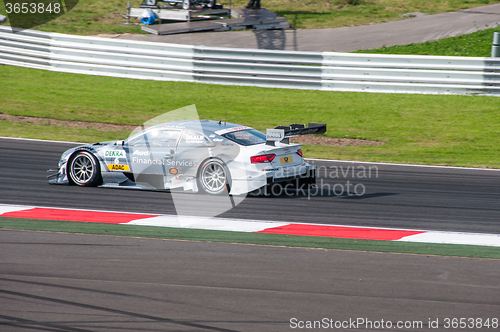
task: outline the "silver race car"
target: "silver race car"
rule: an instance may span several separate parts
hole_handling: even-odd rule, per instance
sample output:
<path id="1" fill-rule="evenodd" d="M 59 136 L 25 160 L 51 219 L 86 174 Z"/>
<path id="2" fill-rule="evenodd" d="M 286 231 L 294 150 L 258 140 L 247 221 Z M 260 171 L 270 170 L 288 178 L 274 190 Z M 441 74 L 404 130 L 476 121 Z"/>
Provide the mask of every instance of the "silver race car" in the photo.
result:
<path id="1" fill-rule="evenodd" d="M 305 162 L 299 144 L 289 144 L 289 137 L 308 134 L 323 134 L 326 130 L 326 125 L 314 123 L 307 125 L 295 124 L 268 129 L 265 134 L 252 128 L 222 121 L 194 120 L 164 123 L 150 127 L 132 135 L 127 140 L 97 143 L 81 146 L 67 150 L 61 156 L 57 170 L 49 170 L 57 173 L 50 175 L 49 183 L 132 189 L 202 192 L 215 195 L 224 193 L 234 195 L 240 195 L 261 190 L 275 184 L 280 184 L 288 188 L 303 187 L 308 188 L 316 183 L 316 167 Z"/>

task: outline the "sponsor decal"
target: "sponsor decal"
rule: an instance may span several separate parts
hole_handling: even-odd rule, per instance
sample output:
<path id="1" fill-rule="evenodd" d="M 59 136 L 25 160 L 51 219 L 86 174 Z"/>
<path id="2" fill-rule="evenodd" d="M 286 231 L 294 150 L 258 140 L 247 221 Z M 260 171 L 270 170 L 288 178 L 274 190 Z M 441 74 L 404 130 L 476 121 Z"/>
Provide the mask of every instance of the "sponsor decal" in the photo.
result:
<path id="1" fill-rule="evenodd" d="M 179 174 L 183 174 L 183 172 L 182 168 L 171 168 L 169 171 L 170 174 L 175 175 Z"/>
<path id="2" fill-rule="evenodd" d="M 238 126 L 240 127 L 236 127 L 220 130 L 215 132 L 216 134 L 221 135 L 231 132 L 242 130 L 250 129 L 254 129 L 253 128 L 245 126 Z"/>
<path id="3" fill-rule="evenodd" d="M 165 163 L 164 159 L 158 158 L 153 159 L 149 159 L 143 158 L 133 157 L 132 160 L 133 163 L 138 164 L 146 164 L 161 165 L 165 165 Z"/>
<path id="4" fill-rule="evenodd" d="M 164 129 L 168 128 L 168 129 L 172 128 L 179 129 L 185 129 L 185 126 L 177 125 L 164 125 L 160 128 Z"/>
<path id="5" fill-rule="evenodd" d="M 267 129 L 266 132 L 266 139 L 269 141 L 281 141 L 285 136 L 284 130 L 282 129 Z"/>
<path id="6" fill-rule="evenodd" d="M 183 144 L 203 144 L 206 142 L 201 138 L 202 139 L 192 138 L 194 139 L 189 139 L 184 141 Z"/>
<path id="7" fill-rule="evenodd" d="M 122 165 L 112 164 L 108 164 L 108 169 L 111 171 L 130 171 L 130 169 L 128 165 Z"/>
<path id="8" fill-rule="evenodd" d="M 150 152 L 148 151 L 135 150 L 133 153 L 134 157 L 135 155 L 144 156 L 149 156 L 150 154 Z"/>
<path id="9" fill-rule="evenodd" d="M 152 158 L 150 159 L 134 157 L 133 156 L 132 161 L 135 164 L 139 164 L 160 165 L 171 166 L 172 168 L 181 167 L 197 167 L 199 163 L 194 161 L 182 160 L 167 160 L 160 158 Z"/>
<path id="10" fill-rule="evenodd" d="M 186 140 L 189 141 L 189 140 L 202 141 L 204 140 L 204 136 L 195 134 L 191 134 L 193 135 L 185 135 L 187 136 Z"/>
<path id="11" fill-rule="evenodd" d="M 106 157 L 121 158 L 125 158 L 126 156 L 125 151 L 121 150 L 104 150 L 104 156 Z"/>
<path id="12" fill-rule="evenodd" d="M 168 166 L 193 167 L 197 166 L 198 164 L 197 162 L 184 160 L 168 160 L 164 163 Z"/>

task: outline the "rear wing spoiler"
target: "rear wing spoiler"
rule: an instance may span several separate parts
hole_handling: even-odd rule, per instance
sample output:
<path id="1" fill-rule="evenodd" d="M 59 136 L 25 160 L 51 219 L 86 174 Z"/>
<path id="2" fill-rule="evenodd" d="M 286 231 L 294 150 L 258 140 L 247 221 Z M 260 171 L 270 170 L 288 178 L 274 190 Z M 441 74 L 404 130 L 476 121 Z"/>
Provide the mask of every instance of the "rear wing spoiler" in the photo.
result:
<path id="1" fill-rule="evenodd" d="M 320 123 L 309 123 L 307 128 L 305 124 L 292 124 L 288 126 L 279 126 L 274 129 L 266 129 L 266 144 L 268 145 L 275 146 L 275 142 L 278 141 L 285 144 L 289 144 L 289 138 L 292 137 L 310 134 L 324 134 L 326 131 L 326 124 Z"/>

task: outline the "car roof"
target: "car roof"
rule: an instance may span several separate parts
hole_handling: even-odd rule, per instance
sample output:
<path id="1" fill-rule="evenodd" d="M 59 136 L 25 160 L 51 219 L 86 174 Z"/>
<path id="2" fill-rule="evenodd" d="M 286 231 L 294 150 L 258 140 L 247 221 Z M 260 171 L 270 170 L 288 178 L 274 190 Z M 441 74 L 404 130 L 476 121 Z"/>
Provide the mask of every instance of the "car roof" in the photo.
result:
<path id="1" fill-rule="evenodd" d="M 206 133 L 214 133 L 223 130 L 228 130 L 232 128 L 239 128 L 244 126 L 237 124 L 228 122 L 211 120 L 182 120 L 184 121 L 179 121 L 164 123 L 155 126 L 153 127 L 166 128 L 188 129 L 191 130 L 199 130 L 201 125 L 202 130 Z"/>

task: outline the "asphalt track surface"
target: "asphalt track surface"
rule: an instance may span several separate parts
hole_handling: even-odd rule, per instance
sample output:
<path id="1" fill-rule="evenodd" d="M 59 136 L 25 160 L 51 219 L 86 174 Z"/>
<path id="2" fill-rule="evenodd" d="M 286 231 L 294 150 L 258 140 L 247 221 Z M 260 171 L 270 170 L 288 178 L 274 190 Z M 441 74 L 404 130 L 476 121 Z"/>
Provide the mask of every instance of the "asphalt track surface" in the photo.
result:
<path id="1" fill-rule="evenodd" d="M 335 330 L 346 331 L 353 327 L 365 331 L 450 331 L 451 319 L 467 318 L 469 324 L 500 318 L 499 260 L 262 246 L 25 231 L 1 230 L 0 238 L 0 331 L 220 331 L 249 331 L 262 332 Z M 316 197 L 248 197 L 236 208 L 224 215 L 268 220 L 272 219 L 381 226 L 420 227 L 439 229 L 498 232 L 498 172 L 487 171 L 379 166 L 378 177 L 362 178 L 367 193 L 362 197 L 326 193 Z M 167 193 L 47 185 L 45 170 L 54 166 L 60 155 L 71 144 L 0 139 L 0 203 L 161 213 L 173 213 Z M 321 321 L 323 328 L 300 329 L 312 321 Z M 326 179 L 323 173 L 323 179 L 332 185 L 348 179 Z M 463 331 L 484 330 L 474 326 Z M 330 174 L 333 164 L 328 164 Z"/>
<path id="2" fill-rule="evenodd" d="M 438 168 L 315 161 L 319 169 L 318 190 L 288 193 L 270 197 L 246 197 L 243 202 L 218 217 L 294 222 L 433 230 L 500 233 L 500 171 Z M 75 145 L 65 143 L 4 139 L 0 139 L 0 203 L 101 210 L 161 214 L 177 214 L 170 193 L 48 185 L 46 177 L 48 168 L 55 168 L 62 152 Z M 197 213 L 205 198 L 201 195 L 183 194 L 194 201 L 193 214 Z"/>
<path id="3" fill-rule="evenodd" d="M 480 318 L 484 321 L 499 317 L 500 308 L 498 280 L 500 276 L 498 260 L 308 249 L 103 236 L 3 230 L 0 234 L 0 330 L 4 332 L 17 331 L 238 331 L 273 332 L 302 330 L 317 331 L 324 329 L 305 329 L 291 328 L 300 321 L 331 320 L 341 322 L 368 320 L 375 325 L 355 325 L 363 331 L 448 331 L 446 318 Z M 428 329 L 428 323 L 438 319 L 438 329 Z M 408 324 L 406 328 L 396 328 L 399 321 Z M 334 326 L 329 331 L 348 331 Z M 470 328 L 463 331 L 482 331 L 486 329 Z"/>

